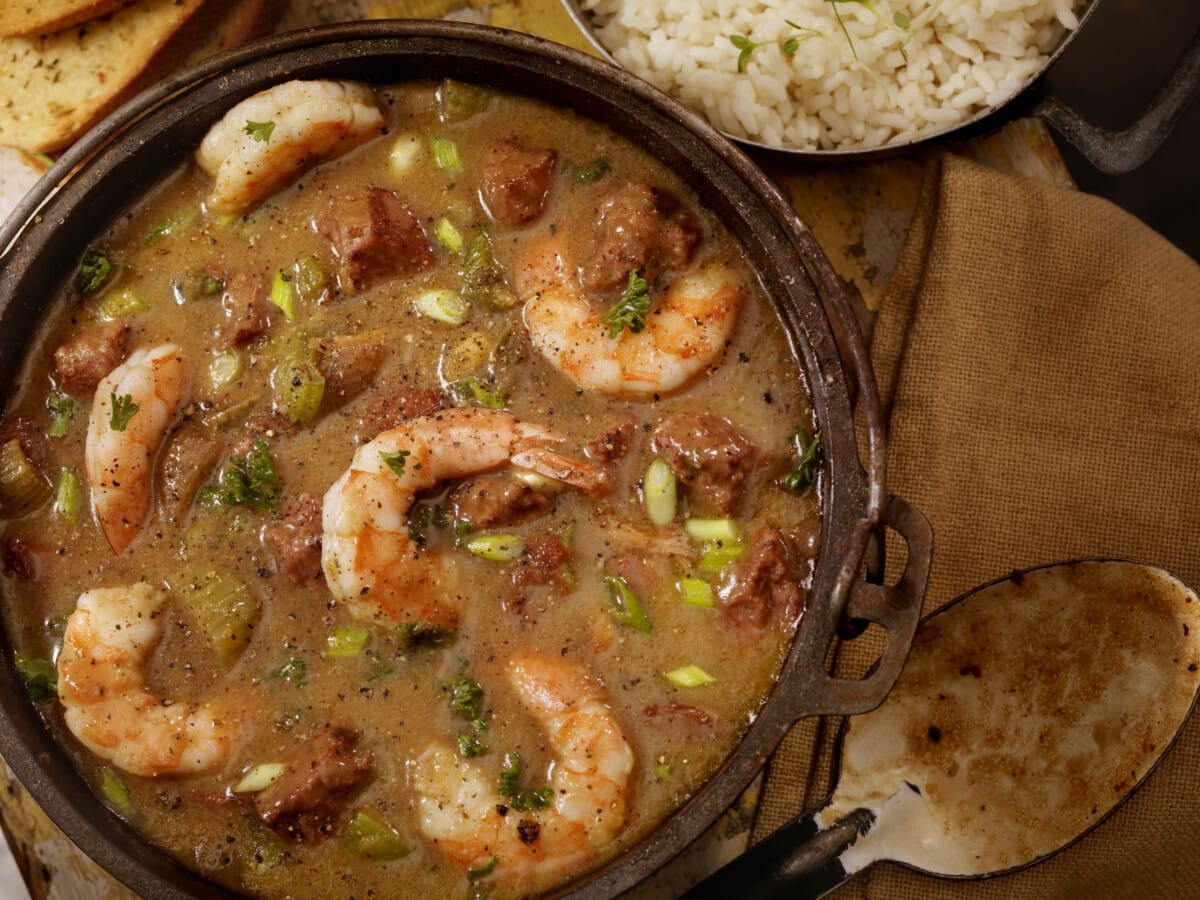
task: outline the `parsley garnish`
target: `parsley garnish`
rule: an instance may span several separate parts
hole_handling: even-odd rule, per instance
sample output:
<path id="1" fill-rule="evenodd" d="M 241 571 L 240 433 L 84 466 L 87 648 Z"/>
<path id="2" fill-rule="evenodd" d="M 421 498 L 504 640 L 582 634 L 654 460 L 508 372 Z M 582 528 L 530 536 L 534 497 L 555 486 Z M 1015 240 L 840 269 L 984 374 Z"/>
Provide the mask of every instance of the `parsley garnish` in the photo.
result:
<path id="1" fill-rule="evenodd" d="M 124 432 L 131 419 L 140 411 L 140 405 L 132 401 L 131 395 L 125 394 L 118 396 L 113 391 L 110 395 L 111 401 L 111 410 L 110 425 L 113 431 Z"/>
<path id="2" fill-rule="evenodd" d="M 113 267 L 105 251 L 101 248 L 91 246 L 85 253 L 77 277 L 77 285 L 81 292 L 93 292 L 99 289 L 109 277 Z"/>
<path id="3" fill-rule="evenodd" d="M 398 477 L 403 477 L 405 470 L 405 461 L 408 456 L 411 455 L 411 451 L 405 450 L 399 450 L 394 452 L 380 451 L 380 456 L 383 461 L 394 474 Z"/>
<path id="4" fill-rule="evenodd" d="M 259 509 L 273 509 L 279 502 L 280 486 L 268 444 L 259 438 L 245 459 L 233 458 L 222 472 L 220 478 L 220 487 L 209 487 L 204 489 L 201 496 L 202 502 L 227 506 L 244 505 Z"/>
<path id="5" fill-rule="evenodd" d="M 599 157 L 584 165 L 574 172 L 574 180 L 578 183 L 584 183 L 596 181 L 611 170 L 611 165 L 605 158 Z"/>
<path id="6" fill-rule="evenodd" d="M 464 757 L 468 758 L 481 755 L 486 752 L 487 748 L 476 736 L 468 733 L 458 733 L 457 740 L 460 754 Z"/>
<path id="7" fill-rule="evenodd" d="M 244 133 L 251 136 L 254 140 L 265 143 L 269 141 L 275 126 L 274 121 L 260 122 L 248 121 L 243 129 Z"/>
<path id="8" fill-rule="evenodd" d="M 639 274 L 636 269 L 629 272 L 628 282 L 621 300 L 616 304 L 602 317 L 601 321 L 609 326 L 609 338 L 615 340 L 619 336 L 623 328 L 628 327 L 631 332 L 637 333 L 643 330 L 650 303 L 648 284 Z"/>
<path id="9" fill-rule="evenodd" d="M 788 488 L 794 491 L 803 491 L 812 485 L 815 478 L 815 467 L 819 452 L 820 436 L 819 431 L 810 438 L 802 426 L 797 426 L 794 437 L 795 446 L 799 457 L 797 467 L 783 477 L 783 482 Z"/>
<path id="10" fill-rule="evenodd" d="M 499 862 L 499 856 L 493 855 L 488 863 L 484 867 L 468 869 L 467 874 L 468 881 L 475 881 L 488 875 L 495 870 Z"/>
<path id="11" fill-rule="evenodd" d="M 448 630 L 425 622 L 409 622 L 399 626 L 398 633 L 401 641 L 407 649 L 413 650 L 427 648 L 435 648 L 444 645 L 453 633 Z"/>
<path id="12" fill-rule="evenodd" d="M 61 438 L 69 433 L 71 423 L 75 410 L 75 402 L 72 397 L 53 389 L 48 395 L 46 401 L 46 406 L 52 414 L 51 422 L 47 432 L 50 437 Z"/>
<path id="13" fill-rule="evenodd" d="M 488 724 L 482 717 L 481 705 L 484 692 L 478 682 L 464 675 L 447 682 L 446 686 L 451 696 L 451 708 L 453 712 L 467 719 L 472 730 L 478 735 L 488 730 Z M 487 751 L 487 747 L 472 733 L 459 733 L 457 738 L 460 752 L 464 757 L 478 756 Z"/>
<path id="14" fill-rule="evenodd" d="M 504 767 L 499 777 L 497 790 L 500 795 L 508 797 L 516 796 L 519 789 L 518 782 L 521 766 L 521 760 L 519 754 L 515 752 L 508 752 L 505 756 L 503 761 Z"/>
<path id="15" fill-rule="evenodd" d="M 278 669 L 270 673 L 270 678 L 286 680 L 299 688 L 306 686 L 307 681 L 307 666 L 305 661 L 298 657 L 293 657 Z"/>
<path id="16" fill-rule="evenodd" d="M 57 694 L 55 666 L 48 659 L 37 657 L 30 657 L 20 653 L 14 653 L 14 663 L 19 673 L 26 684 L 32 700 L 37 702 Z"/>
<path id="17" fill-rule="evenodd" d="M 503 409 L 506 401 L 504 392 L 499 390 L 489 390 L 483 386 L 475 376 L 471 375 L 467 378 L 452 385 L 451 392 L 455 398 L 455 405 L 461 407 L 474 405 L 494 409 Z"/>
<path id="18" fill-rule="evenodd" d="M 519 791 L 519 779 L 521 768 L 521 759 L 517 752 L 508 752 L 504 758 L 504 767 L 498 779 L 497 790 L 500 795 L 511 798 L 507 805 L 512 809 L 519 811 L 538 811 L 546 808 L 553 799 L 554 791 L 551 787 L 536 788 L 525 791 Z"/>

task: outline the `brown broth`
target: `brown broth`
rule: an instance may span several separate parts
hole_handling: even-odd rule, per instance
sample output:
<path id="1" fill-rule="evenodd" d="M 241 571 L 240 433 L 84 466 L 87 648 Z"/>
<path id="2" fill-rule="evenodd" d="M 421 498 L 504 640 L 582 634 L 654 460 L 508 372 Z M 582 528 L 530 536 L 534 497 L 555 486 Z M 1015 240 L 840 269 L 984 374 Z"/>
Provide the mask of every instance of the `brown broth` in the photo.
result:
<path id="1" fill-rule="evenodd" d="M 771 461 L 756 473 L 736 515 L 744 535 L 769 522 L 788 540 L 795 579 L 806 585 L 818 535 L 816 498 L 787 491 L 777 481 L 793 461 L 791 438 L 797 424 L 812 422 L 806 392 L 779 322 L 733 239 L 676 176 L 629 142 L 589 120 L 521 98 L 496 94 L 486 111 L 460 124 L 439 124 L 432 83 L 382 89 L 390 133 L 312 171 L 248 215 L 231 221 L 200 212 L 209 180 L 190 163 L 111 225 L 98 241 L 125 264 L 108 293 L 131 287 L 151 305 L 128 319 L 131 349 L 173 340 L 195 364 L 189 419 L 213 422 L 226 415 L 224 465 L 242 426 L 228 411 L 270 405 L 269 375 L 285 336 L 301 329 L 314 336 L 372 333 L 387 345 L 386 357 L 367 390 L 340 406 L 328 398 L 314 425 L 269 440 L 283 491 L 322 494 L 347 466 L 355 447 L 371 439 L 359 418 L 379 390 L 436 387 L 488 371 L 513 414 L 571 436 L 570 452 L 614 421 L 629 418 L 639 426 L 631 452 L 613 464 L 617 489 L 598 503 L 577 490 L 562 489 L 550 514 L 500 530 L 525 536 L 569 535 L 573 587 L 535 587 L 522 610 L 506 609 L 512 567 L 455 550 L 448 530 L 430 527 L 430 545 L 455 558 L 465 598 L 463 617 L 451 643 L 431 649 L 410 649 L 394 627 L 374 626 L 368 654 L 330 659 L 324 651 L 334 629 L 359 625 L 333 600 L 323 578 L 295 586 L 260 537 L 273 514 L 245 508 L 192 507 L 176 522 L 157 504 L 130 552 L 114 556 L 86 506 L 73 526 L 49 504 L 4 525 L 4 536 L 41 544 L 35 579 L 3 578 L 4 621 L 18 650 L 31 657 L 54 657 L 64 616 L 84 589 L 145 581 L 177 589 L 189 577 L 220 569 L 249 583 L 262 608 L 252 638 L 228 672 L 221 669 L 186 614 L 173 602 L 148 672 L 154 691 L 177 702 L 227 696 L 253 711 L 228 765 L 207 775 L 149 778 L 120 773 L 132 801 L 125 817 L 140 831 L 200 873 L 241 892 L 271 897 L 467 896 L 472 888 L 463 869 L 421 839 L 408 780 L 409 763 L 432 743 L 452 744 L 463 723 L 450 710 L 444 684 L 464 670 L 485 689 L 488 752 L 474 760 L 494 783 L 507 750 L 520 749 L 529 784 L 544 784 L 553 759 L 544 734 L 508 688 L 504 666 L 517 648 L 568 657 L 597 676 L 635 754 L 627 823 L 596 863 L 635 844 L 706 780 L 732 749 L 768 693 L 796 623 L 774 621 L 762 632 L 738 632 L 718 609 L 685 607 L 671 585 L 642 599 L 654 627 L 649 635 L 620 626 L 609 615 L 602 576 L 616 554 L 664 539 L 643 513 L 638 484 L 650 461 L 652 429 L 672 410 L 699 409 L 734 421 Z M 456 287 L 457 258 L 431 239 L 435 221 L 445 215 L 464 235 L 488 225 L 499 261 L 510 273 L 529 240 L 553 228 L 582 257 L 604 193 L 621 180 L 644 180 L 679 197 L 703 225 L 698 260 L 723 258 L 741 272 L 750 296 L 722 360 L 680 392 L 646 401 L 616 400 L 574 387 L 529 345 L 519 311 L 474 308 L 466 325 L 451 326 L 416 315 L 410 299 L 426 287 Z M 311 255 L 331 274 L 337 264 L 312 223 L 332 197 L 365 184 L 396 190 L 419 215 L 434 246 L 438 265 L 414 278 L 388 281 L 360 294 L 299 300 L 293 323 L 272 308 L 269 332 L 240 351 L 242 375 L 217 389 L 206 376 L 224 316 L 219 296 L 177 303 L 172 286 L 200 268 L 279 270 Z M 373 771 L 321 842 L 289 843 L 263 826 L 229 788 L 255 763 L 286 759 L 291 747 L 327 722 L 354 727 L 374 758 Z M 510 135 L 559 150 L 558 170 L 547 211 L 524 227 L 504 229 L 490 223 L 477 195 L 481 159 L 497 138 Z M 99 322 L 100 299 L 67 290 L 35 341 L 10 411 L 44 424 L 55 347 Z M 465 172 L 447 175 L 423 159 L 408 178 L 392 174 L 387 158 L 398 133 L 451 136 L 460 146 Z M 386 863 L 346 851 L 347 822 L 360 809 L 396 829 L 413 851 Z M 77 398 L 77 413 L 68 436 L 51 441 L 45 472 L 53 479 L 64 466 L 84 480 L 83 449 L 90 398 Z M 54 698 L 40 705 L 51 727 L 76 756 L 85 778 L 99 788 L 105 766 L 73 741 Z M 646 718 L 645 708 L 674 702 L 701 707 L 714 718 L 710 727 L 677 717 Z M 662 674 L 691 662 L 716 676 L 716 684 L 676 688 Z M 590 184 L 568 174 L 599 156 L 609 161 L 611 173 Z M 294 658 L 305 661 L 304 685 L 273 675 Z M 670 565 L 687 575 L 700 556 L 692 544 Z M 146 238 L 167 219 L 177 223 L 165 237 Z"/>

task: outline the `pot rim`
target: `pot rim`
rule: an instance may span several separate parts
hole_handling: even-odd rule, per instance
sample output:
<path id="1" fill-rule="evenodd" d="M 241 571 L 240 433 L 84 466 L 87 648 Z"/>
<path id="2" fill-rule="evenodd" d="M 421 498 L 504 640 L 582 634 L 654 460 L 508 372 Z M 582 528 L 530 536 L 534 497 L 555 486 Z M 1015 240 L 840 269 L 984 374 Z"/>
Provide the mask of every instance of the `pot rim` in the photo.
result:
<path id="1" fill-rule="evenodd" d="M 318 74 L 387 83 L 421 78 L 456 77 L 485 63 L 500 66 L 497 88 L 540 97 L 555 106 L 564 95 L 596 101 L 585 113 L 626 136 L 663 139 L 649 152 L 682 168 L 685 179 L 732 228 L 748 254 L 759 257 L 780 275 L 766 286 L 792 343 L 793 363 L 803 367 L 823 439 L 829 429 L 820 489 L 823 545 L 814 572 L 809 602 L 816 608 L 802 619 L 775 687 L 727 760 L 681 809 L 610 862 L 562 889 L 590 897 L 609 897 L 629 887 L 678 853 L 734 801 L 799 716 L 824 711 L 809 688 L 790 699 L 784 687 L 823 662 L 855 585 L 868 540 L 885 518 L 882 433 L 878 396 L 862 336 L 835 274 L 812 236 L 779 191 L 744 153 L 690 110 L 620 68 L 565 47 L 521 33 L 462 23 L 395 20 L 326 26 L 264 39 L 204 62 L 146 92 L 118 109 L 60 159 L 0 232 L 0 323 L 9 321 L 4 333 L 21 334 L 40 319 L 42 301 L 17 288 L 37 275 L 63 283 L 62 265 L 52 277 L 38 258 L 77 259 L 87 242 L 70 231 L 92 236 L 108 219 L 108 210 L 124 205 L 125 184 L 136 183 L 135 196 L 190 154 L 215 116 L 207 115 L 275 82 Z M 62 748 L 50 736 L 16 676 L 7 631 L 0 638 L 0 662 L 7 676 L 0 688 L 0 752 L 57 825 L 108 871 L 145 896 L 212 896 L 214 887 L 138 836 L 90 793 Z M 885 623 L 905 651 L 915 628 L 923 579 L 918 593 Z M 868 417 L 865 473 L 855 439 L 851 396 L 856 386 Z M 415 74 L 371 69 L 384 56 L 392 64 L 433 66 Z M 0 358 L 0 383 L 12 378 L 17 363 Z M 89 193 L 103 213 L 92 217 L 80 208 Z M 519 76 L 537 80 L 538 92 L 512 83 Z M 174 155 L 165 163 L 147 155 L 165 147 Z M 436 71 L 445 59 L 456 59 L 458 68 Z M 891 685 L 880 680 L 875 705 Z M 718 196 L 705 195 L 704 186 L 717 188 Z"/>

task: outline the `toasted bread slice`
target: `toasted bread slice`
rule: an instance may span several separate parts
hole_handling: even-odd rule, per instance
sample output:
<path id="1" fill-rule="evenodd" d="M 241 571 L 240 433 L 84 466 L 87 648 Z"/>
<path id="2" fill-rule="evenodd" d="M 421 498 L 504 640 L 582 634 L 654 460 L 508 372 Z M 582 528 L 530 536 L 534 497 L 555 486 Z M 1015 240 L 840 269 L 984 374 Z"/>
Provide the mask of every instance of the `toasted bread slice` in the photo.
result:
<path id="1" fill-rule="evenodd" d="M 189 65 L 216 54 L 237 47 L 254 38 L 270 33 L 283 13 L 288 0 L 233 0 L 222 4 L 224 8 L 210 17 L 203 11 L 193 19 L 188 28 L 202 25 L 202 35 L 188 53 L 185 63 Z"/>
<path id="2" fill-rule="evenodd" d="M 131 0 L 3 0 L 0 4 L 0 36 L 32 35 L 52 33 L 76 24 L 103 16 Z"/>
<path id="3" fill-rule="evenodd" d="M 138 87 L 138 77 L 150 67 L 169 40 L 199 8 L 204 0 L 139 0 L 110 15 L 48 35 L 0 38 L 0 120 L 0 144 L 10 144 L 34 151 L 55 151 L 71 143 Z"/>
<path id="4" fill-rule="evenodd" d="M 0 224 L 6 219 L 22 198 L 49 167 L 44 161 L 18 148 L 4 146 L 0 146 Z"/>

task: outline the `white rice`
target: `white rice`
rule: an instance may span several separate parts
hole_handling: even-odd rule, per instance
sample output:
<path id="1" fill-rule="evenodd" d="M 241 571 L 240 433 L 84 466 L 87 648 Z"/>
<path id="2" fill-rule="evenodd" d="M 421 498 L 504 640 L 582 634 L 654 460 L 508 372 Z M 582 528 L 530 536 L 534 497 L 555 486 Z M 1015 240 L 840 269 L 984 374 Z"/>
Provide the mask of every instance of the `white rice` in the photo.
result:
<path id="1" fill-rule="evenodd" d="M 581 0 L 581 7 L 591 19 L 596 36 L 621 65 L 703 113 L 721 131 L 772 146 L 799 149 L 865 148 L 903 142 L 946 130 L 1011 97 L 1037 73 L 1066 30 L 1077 27 L 1076 0 L 874 0 L 883 23 L 859 2 L 819 0 Z M 737 72 L 739 49 L 729 41 L 732 34 L 765 44 L 752 50 L 744 73 Z M 800 38 L 796 52 L 786 53 L 782 43 L 793 34 Z M 890 27 L 898 13 L 910 28 Z M 801 32 L 786 23 L 787 19 L 806 29 Z"/>

